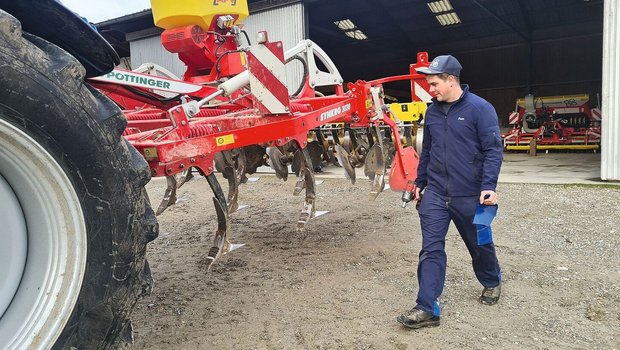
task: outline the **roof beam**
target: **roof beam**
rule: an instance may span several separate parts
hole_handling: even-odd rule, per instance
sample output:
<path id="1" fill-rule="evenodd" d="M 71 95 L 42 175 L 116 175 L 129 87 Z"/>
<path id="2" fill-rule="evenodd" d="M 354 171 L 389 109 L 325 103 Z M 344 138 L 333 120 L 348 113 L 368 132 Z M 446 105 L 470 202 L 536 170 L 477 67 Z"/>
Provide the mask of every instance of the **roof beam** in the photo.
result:
<path id="1" fill-rule="evenodd" d="M 526 28 L 526 35 L 530 42 L 532 38 L 532 25 L 526 13 L 525 7 L 523 3 L 523 0 L 517 0 L 518 8 L 519 6 L 519 11 Z"/>

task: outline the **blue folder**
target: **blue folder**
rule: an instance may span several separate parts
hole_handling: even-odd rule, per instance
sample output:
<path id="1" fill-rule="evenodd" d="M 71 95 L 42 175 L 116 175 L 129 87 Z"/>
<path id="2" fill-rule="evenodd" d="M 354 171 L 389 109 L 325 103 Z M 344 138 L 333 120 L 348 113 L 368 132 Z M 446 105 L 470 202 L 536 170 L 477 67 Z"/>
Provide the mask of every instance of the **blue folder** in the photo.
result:
<path id="1" fill-rule="evenodd" d="M 498 205 L 486 205 L 478 204 L 477 206 L 475 215 L 473 221 L 477 228 L 477 241 L 478 245 L 484 245 L 493 243 L 492 236 L 491 224 L 497 213 Z"/>

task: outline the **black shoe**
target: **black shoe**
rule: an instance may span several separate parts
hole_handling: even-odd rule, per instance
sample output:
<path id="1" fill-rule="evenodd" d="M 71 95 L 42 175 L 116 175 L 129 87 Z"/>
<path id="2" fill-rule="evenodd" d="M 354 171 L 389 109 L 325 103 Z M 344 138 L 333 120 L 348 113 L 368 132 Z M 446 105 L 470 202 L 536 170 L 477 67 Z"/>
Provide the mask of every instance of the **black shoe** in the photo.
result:
<path id="1" fill-rule="evenodd" d="M 479 302 L 485 305 L 493 305 L 497 303 L 500 297 L 501 293 L 501 284 L 496 287 L 490 288 L 484 288 L 481 295 L 479 299 Z"/>
<path id="2" fill-rule="evenodd" d="M 426 327 L 434 327 L 439 326 L 440 322 L 440 317 L 436 316 L 432 313 L 428 312 L 415 308 L 414 308 L 409 311 L 397 317 L 397 321 L 407 327 L 412 329 L 416 329 Z"/>

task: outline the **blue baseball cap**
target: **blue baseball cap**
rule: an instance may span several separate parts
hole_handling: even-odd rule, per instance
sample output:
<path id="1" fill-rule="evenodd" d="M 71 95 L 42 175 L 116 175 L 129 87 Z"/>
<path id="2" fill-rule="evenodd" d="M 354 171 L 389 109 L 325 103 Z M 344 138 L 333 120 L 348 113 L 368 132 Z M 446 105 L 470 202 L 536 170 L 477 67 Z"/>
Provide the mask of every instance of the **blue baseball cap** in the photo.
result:
<path id="1" fill-rule="evenodd" d="M 451 55 L 442 55 L 436 57 L 430 64 L 428 68 L 424 67 L 414 69 L 419 73 L 427 75 L 433 75 L 446 73 L 458 77 L 462 68 L 461 64 L 459 62 L 456 58 Z"/>

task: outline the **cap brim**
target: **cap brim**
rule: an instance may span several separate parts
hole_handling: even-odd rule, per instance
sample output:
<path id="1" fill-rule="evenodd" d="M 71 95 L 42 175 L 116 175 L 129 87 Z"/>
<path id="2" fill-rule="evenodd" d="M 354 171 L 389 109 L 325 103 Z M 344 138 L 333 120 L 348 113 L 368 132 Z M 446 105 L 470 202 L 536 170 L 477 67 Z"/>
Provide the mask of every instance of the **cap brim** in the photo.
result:
<path id="1" fill-rule="evenodd" d="M 434 70 L 428 67 L 423 67 L 421 68 L 415 68 L 416 72 L 423 74 L 428 75 L 442 74 L 444 72 Z"/>

